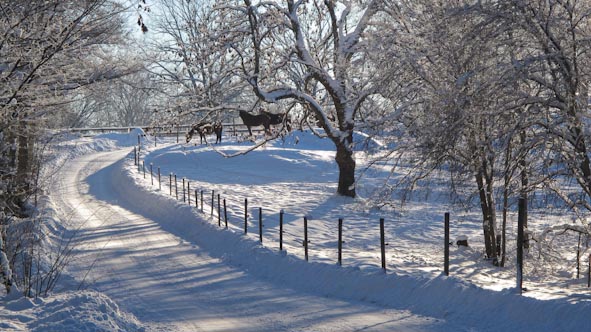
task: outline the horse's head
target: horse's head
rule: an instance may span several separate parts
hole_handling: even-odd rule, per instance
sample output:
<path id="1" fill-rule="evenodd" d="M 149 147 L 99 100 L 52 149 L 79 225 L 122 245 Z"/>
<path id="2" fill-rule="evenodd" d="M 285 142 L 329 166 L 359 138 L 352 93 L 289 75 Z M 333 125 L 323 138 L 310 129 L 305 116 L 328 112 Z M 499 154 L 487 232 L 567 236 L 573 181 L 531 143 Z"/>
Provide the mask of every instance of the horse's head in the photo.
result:
<path id="1" fill-rule="evenodd" d="M 194 127 L 192 128 L 191 129 L 191 130 L 187 132 L 185 136 L 186 138 L 186 143 L 189 143 L 193 136 L 195 132 L 195 127 Z"/>

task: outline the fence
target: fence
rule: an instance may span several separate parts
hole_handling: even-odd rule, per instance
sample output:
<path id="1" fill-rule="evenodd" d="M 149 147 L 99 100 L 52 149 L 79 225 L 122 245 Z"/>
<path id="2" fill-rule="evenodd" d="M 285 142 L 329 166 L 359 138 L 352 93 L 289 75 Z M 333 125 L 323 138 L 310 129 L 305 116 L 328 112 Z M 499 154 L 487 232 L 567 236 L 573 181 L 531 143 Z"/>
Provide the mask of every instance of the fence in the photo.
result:
<path id="1" fill-rule="evenodd" d="M 203 188 L 195 188 L 191 191 L 191 182 L 183 177 L 179 180 L 177 174 L 169 173 L 169 195 L 179 201 L 179 182 L 182 183 L 181 193 L 183 201 L 191 206 L 192 202 L 200 213 L 206 214 L 205 196 L 210 191 Z M 218 227 L 222 228 L 222 215 L 225 229 L 229 229 L 228 212 L 226 198 L 222 198 L 221 194 L 211 190 L 211 199 L 209 206 L 209 217 L 213 220 L 217 217 Z M 443 217 L 443 260 L 442 273 L 448 277 L 450 273 L 450 213 L 445 213 Z M 384 226 L 386 221 L 383 217 L 379 219 L 379 241 L 381 269 L 387 273 L 386 249 L 387 245 Z M 343 219 L 339 217 L 337 235 L 337 264 L 342 267 L 343 261 L 343 246 L 345 242 L 343 238 Z M 308 217 L 303 215 L 302 243 L 304 260 L 309 261 L 310 244 L 308 230 Z M 140 139 L 138 136 L 138 148 L 134 147 L 134 163 L 138 169 L 138 173 L 143 174 L 144 180 L 148 177 L 145 162 L 141 161 L 140 150 Z M 279 251 L 284 251 L 284 216 L 285 212 L 282 208 L 279 213 Z M 263 245 L 264 239 L 263 207 L 258 207 L 258 240 Z M 244 198 L 243 232 L 246 236 L 249 231 L 249 203 L 248 198 Z M 162 191 L 161 169 L 157 166 L 157 174 L 154 173 L 154 166 L 150 164 L 148 170 L 152 187 L 157 175 L 158 187 Z M 518 264 L 517 289 L 521 295 L 523 275 L 522 267 L 523 263 L 522 259 Z M 591 253 L 588 258 L 587 275 L 587 287 L 591 287 Z M 580 271 L 579 260 L 579 252 L 577 252 L 577 279 Z M 518 256 L 524 256 L 520 254 L 518 249 Z"/>
<path id="2" fill-rule="evenodd" d="M 74 133 L 78 133 L 84 136 L 92 136 L 107 133 L 129 133 L 134 129 L 140 128 L 145 132 L 153 135 L 156 137 L 176 137 L 177 143 L 184 139 L 184 135 L 193 127 L 190 125 L 177 125 L 173 126 L 152 126 L 118 127 L 99 127 L 77 128 L 71 128 L 60 130 L 61 131 L 68 131 Z M 248 131 L 247 127 L 242 123 L 228 122 L 222 124 L 225 131 L 228 132 L 233 136 L 238 136 L 236 135 L 247 133 Z M 257 127 L 250 129 L 254 132 L 259 132 L 263 130 Z"/>
<path id="3" fill-rule="evenodd" d="M 181 200 L 189 205 L 194 202 L 196 209 L 203 214 L 209 209 L 209 217 L 217 220 L 218 227 L 222 227 L 222 217 L 223 215 L 224 228 L 228 230 L 228 212 L 226 199 L 221 197 L 220 194 L 211 189 L 211 200 L 209 204 L 205 204 L 205 197 L 210 191 L 202 188 L 195 188 L 191 191 L 191 182 L 183 177 L 179 179 L 178 174 L 170 173 L 168 181 L 169 195 L 179 201 Z M 161 169 L 159 166 L 155 169 L 152 163 L 146 166 L 144 161 L 140 157 L 140 153 L 141 149 L 134 147 L 134 163 L 137 167 L 138 173 L 142 174 L 143 178 L 150 181 L 152 186 L 157 185 L 160 191 L 162 189 L 162 184 Z M 380 249 L 381 267 L 383 271 L 387 271 L 386 256 L 386 249 L 387 243 L 385 238 L 384 225 L 385 221 L 382 217 L 380 220 Z M 303 238 L 302 245 L 304 249 L 304 260 L 309 261 L 310 240 L 308 238 L 308 217 L 303 215 Z M 257 229 L 259 242 L 262 244 L 264 241 L 263 207 L 258 207 Z M 342 228 L 343 222 L 343 218 L 339 219 L 338 236 L 338 264 L 342 266 L 343 238 Z M 243 230 L 244 234 L 248 234 L 249 230 L 249 213 L 248 198 L 244 198 L 244 203 Z M 283 223 L 284 209 L 279 212 L 279 250 L 284 252 L 283 231 Z M 157 184 L 154 183 L 156 178 Z"/>

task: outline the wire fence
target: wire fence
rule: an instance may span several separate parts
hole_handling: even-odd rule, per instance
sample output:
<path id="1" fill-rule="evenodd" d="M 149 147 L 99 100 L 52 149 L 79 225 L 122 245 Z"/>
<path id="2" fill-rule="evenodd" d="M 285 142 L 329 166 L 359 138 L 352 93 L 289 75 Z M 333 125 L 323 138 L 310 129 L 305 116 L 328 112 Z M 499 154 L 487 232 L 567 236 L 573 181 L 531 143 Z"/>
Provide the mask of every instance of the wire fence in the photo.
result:
<path id="1" fill-rule="evenodd" d="M 258 206 L 252 210 L 258 212 L 255 219 L 249 212 L 249 198 L 244 198 L 242 209 L 243 215 L 229 213 L 227 199 L 213 189 L 198 187 L 185 177 L 180 177 L 176 174 L 172 173 L 163 176 L 160 166 L 155 166 L 151 163 L 146 166 L 145 161 L 141 159 L 141 141 L 138 135 L 138 144 L 133 151 L 134 165 L 146 181 L 150 181 L 151 186 L 157 186 L 159 191 L 164 192 L 163 186 L 168 186 L 168 192 L 170 196 L 191 206 L 205 216 L 209 213 L 209 218 L 205 218 L 217 223 L 218 227 L 227 230 L 231 228 L 246 235 L 253 231 L 258 232 L 258 240 L 262 246 L 265 241 L 263 206 Z M 450 253 L 449 249 L 452 244 L 450 240 L 450 213 L 445 213 L 442 219 L 443 235 L 441 241 L 442 246 L 441 255 L 444 261 L 440 271 L 446 276 L 450 276 Z M 380 217 L 379 222 L 379 247 L 380 267 L 385 274 L 388 270 L 387 255 L 387 248 L 388 244 L 384 228 L 386 220 Z M 294 254 L 303 256 L 306 261 L 310 261 L 311 242 L 309 238 L 308 216 L 304 215 L 301 219 L 301 234 L 295 236 L 301 238 L 302 252 Z M 346 241 L 343 237 L 343 218 L 338 218 L 336 249 L 337 265 L 343 266 L 343 245 Z M 278 215 L 278 247 L 280 252 L 286 252 L 284 237 L 284 221 L 285 211 L 281 209 Z M 519 261 L 518 265 L 517 288 L 521 294 L 523 275 L 523 261 Z M 588 258 L 586 275 L 587 287 L 591 287 L 591 253 Z M 581 269 L 579 253 L 577 253 L 577 278 Z M 240 224 L 229 220 L 242 219 Z M 234 207 L 234 211 L 241 209 Z M 524 246 L 518 246 L 518 250 Z"/>
<path id="2" fill-rule="evenodd" d="M 230 225 L 227 200 L 213 189 L 191 187 L 191 181 L 170 172 L 164 182 L 161 167 L 150 164 L 146 165 L 139 152 L 141 149 L 134 147 L 134 162 L 138 171 L 146 181 L 150 181 L 150 186 L 157 186 L 159 191 L 164 192 L 163 185 L 168 187 L 168 194 L 178 201 L 182 201 L 195 208 L 201 213 L 207 215 L 209 212 L 209 219 L 217 222 L 218 226 L 228 230 Z M 242 230 L 245 235 L 254 230 L 258 236 L 259 243 L 263 244 L 264 237 L 263 206 L 255 207 L 254 211 L 259 211 L 255 219 L 249 212 L 249 199 L 244 197 L 242 223 Z M 309 262 L 310 241 L 309 237 L 308 216 L 302 216 L 302 243 L 304 259 Z M 384 227 L 385 219 L 380 217 L 380 254 L 381 268 L 385 271 L 387 270 L 386 257 L 386 243 Z M 342 266 L 343 248 L 343 218 L 338 219 L 337 264 Z M 285 211 L 281 209 L 279 215 L 279 250 L 284 252 L 284 219 Z M 230 215 L 231 219 L 236 220 L 240 216 Z"/>

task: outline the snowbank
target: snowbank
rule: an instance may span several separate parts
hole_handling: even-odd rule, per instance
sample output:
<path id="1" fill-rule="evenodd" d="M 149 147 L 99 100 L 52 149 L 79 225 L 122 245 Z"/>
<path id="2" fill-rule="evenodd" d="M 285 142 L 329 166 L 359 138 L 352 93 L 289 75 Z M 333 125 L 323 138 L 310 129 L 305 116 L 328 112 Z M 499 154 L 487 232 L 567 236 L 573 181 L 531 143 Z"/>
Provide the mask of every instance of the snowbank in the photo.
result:
<path id="1" fill-rule="evenodd" d="M 138 142 L 138 135 L 143 144 L 153 144 L 153 138 L 145 134 L 141 128 L 136 128 L 127 133 L 108 133 L 96 135 L 92 137 L 85 137 L 68 134 L 57 135 L 52 139 L 56 142 L 53 146 L 56 150 L 55 156 L 66 154 L 72 156 L 78 156 L 93 152 L 108 151 L 119 148 L 136 146 Z"/>
<path id="2" fill-rule="evenodd" d="M 57 331 L 98 332 L 121 332 L 144 331 L 144 329 L 134 317 L 121 311 L 115 303 L 102 293 L 90 291 L 80 291 L 54 295 L 47 299 L 38 299 L 34 301 L 23 297 L 17 299 L 5 300 L 0 307 L 0 331 Z"/>
<path id="3" fill-rule="evenodd" d="M 410 310 L 414 313 L 450 320 L 458 320 L 481 330 L 536 331 L 569 331 L 584 330 L 591 303 L 572 304 L 565 300 L 550 300 L 544 301 L 516 295 L 515 290 L 496 291 L 486 290 L 452 277 L 439 276 L 432 278 L 422 278 L 399 276 L 392 272 L 384 273 L 378 268 L 363 270 L 357 267 L 339 267 L 334 265 L 304 261 L 301 257 L 267 248 L 235 231 L 226 231 L 217 227 L 217 218 L 208 219 L 209 213 L 201 214 L 194 209 L 159 192 L 150 190 L 149 182 L 140 177 L 130 161 L 122 161 L 115 166 L 121 168 L 121 172 L 113 172 L 119 175 L 113 181 L 120 184 L 118 196 L 124 198 L 123 207 L 156 221 L 166 230 L 207 250 L 209 254 L 261 278 L 305 292 L 310 292 L 339 298 L 369 302 L 397 309 Z"/>
<path id="4" fill-rule="evenodd" d="M 278 147 L 287 147 L 308 150 L 319 150 L 334 151 L 335 149 L 334 143 L 328 138 L 321 139 L 317 136 L 313 134 L 311 130 L 307 129 L 302 131 L 295 130 L 291 132 L 282 139 L 281 138 L 274 140 L 271 144 Z M 368 135 L 360 132 L 354 132 L 353 135 L 354 151 L 362 151 L 378 149 L 383 147 L 383 145 Z M 324 131 L 321 129 L 314 130 L 320 135 L 324 135 Z"/>

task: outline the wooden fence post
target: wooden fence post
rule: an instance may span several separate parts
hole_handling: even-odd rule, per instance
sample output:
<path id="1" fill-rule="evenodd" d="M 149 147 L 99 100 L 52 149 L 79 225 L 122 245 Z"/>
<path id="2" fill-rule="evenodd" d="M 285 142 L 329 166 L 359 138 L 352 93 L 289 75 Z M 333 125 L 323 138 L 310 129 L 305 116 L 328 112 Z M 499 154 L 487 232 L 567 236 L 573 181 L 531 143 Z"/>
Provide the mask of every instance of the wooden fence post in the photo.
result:
<path id="1" fill-rule="evenodd" d="M 344 219 L 340 218 L 338 220 L 338 265 L 341 266 L 342 266 L 342 230 L 343 220 Z"/>
<path id="2" fill-rule="evenodd" d="M 172 173 L 170 173 L 169 178 L 169 188 L 170 196 L 172 196 Z"/>
<path id="3" fill-rule="evenodd" d="M 590 253 L 588 261 L 587 284 L 588 288 L 591 287 L 591 255 Z"/>
<path id="4" fill-rule="evenodd" d="M 517 261 L 516 286 L 519 293 L 521 295 L 523 290 L 522 286 L 523 282 L 523 254 L 524 232 L 524 223 L 525 217 L 523 212 L 522 214 L 522 209 L 519 209 L 518 214 L 518 225 L 517 248 Z M 519 206 L 524 205 L 523 198 L 519 198 Z"/>
<path id="5" fill-rule="evenodd" d="M 449 221 L 450 215 L 447 211 L 444 215 L 444 272 L 446 276 L 449 276 L 449 249 L 450 235 L 449 228 L 450 226 Z"/>
<path id="6" fill-rule="evenodd" d="M 158 168 L 158 176 L 159 190 L 161 190 L 161 171 L 159 166 Z"/>
<path id="7" fill-rule="evenodd" d="M 228 220 L 226 204 L 226 200 L 225 198 L 223 199 L 224 211 L 225 228 L 226 229 L 228 229 Z"/>
<path id="8" fill-rule="evenodd" d="M 198 197 L 199 197 L 198 194 L 198 190 L 196 189 L 194 190 L 195 198 L 195 206 L 197 210 L 198 208 L 198 200 L 199 202 Z"/>
<path id="9" fill-rule="evenodd" d="M 137 154 L 137 148 L 138 147 L 134 146 L 134 165 L 137 166 L 137 159 L 138 161 Z"/>
<path id="10" fill-rule="evenodd" d="M 213 217 L 215 198 L 215 194 L 214 190 L 212 190 L 211 203 L 211 210 L 210 217 Z"/>
<path id="11" fill-rule="evenodd" d="M 385 273 L 386 269 L 386 265 L 385 248 L 385 244 L 384 225 L 384 218 L 380 218 L 380 236 L 381 256 L 381 266 Z"/>
<path id="12" fill-rule="evenodd" d="M 178 191 L 178 185 L 177 176 L 175 173 L 174 178 L 175 186 L 175 190 L 176 200 L 180 199 L 179 198 Z"/>
<path id="13" fill-rule="evenodd" d="M 581 237 L 581 233 L 579 233 L 578 243 L 577 252 L 577 264 L 576 268 L 577 272 L 576 279 L 579 279 L 580 275 L 580 251 Z"/>
<path id="14" fill-rule="evenodd" d="M 187 181 L 187 199 L 188 205 L 191 205 L 190 196 L 191 191 L 190 190 L 190 181 Z"/>
<path id="15" fill-rule="evenodd" d="M 279 219 L 279 250 L 282 251 L 283 249 L 283 217 L 284 213 L 283 209 L 280 210 Z"/>
<path id="16" fill-rule="evenodd" d="M 308 221 L 306 216 L 304 216 L 304 243 L 305 256 L 305 260 L 308 261 Z"/>
<path id="17" fill-rule="evenodd" d="M 185 187 L 185 179 L 183 176 L 182 181 L 182 190 L 183 202 L 186 202 Z"/>
<path id="18" fill-rule="evenodd" d="M 146 178 L 146 174 L 145 161 L 142 161 L 143 177 L 145 180 Z"/>
<path id="19" fill-rule="evenodd" d="M 153 176 L 153 163 L 150 163 L 150 171 L 151 181 L 151 185 L 154 185 Z"/>
<path id="20" fill-rule="evenodd" d="M 221 208 L 220 199 L 220 195 L 218 192 L 217 196 L 218 210 L 218 227 L 221 227 Z"/>
<path id="21" fill-rule="evenodd" d="M 245 198 L 244 203 L 244 234 L 247 234 L 248 232 L 248 200 L 249 199 Z"/>
<path id="22" fill-rule="evenodd" d="M 262 207 L 259 207 L 259 237 L 260 243 L 263 243 L 263 231 L 262 214 Z"/>
<path id="23" fill-rule="evenodd" d="M 201 198 L 200 196 L 201 204 L 201 213 L 204 213 L 204 192 L 202 189 L 200 192 Z"/>

